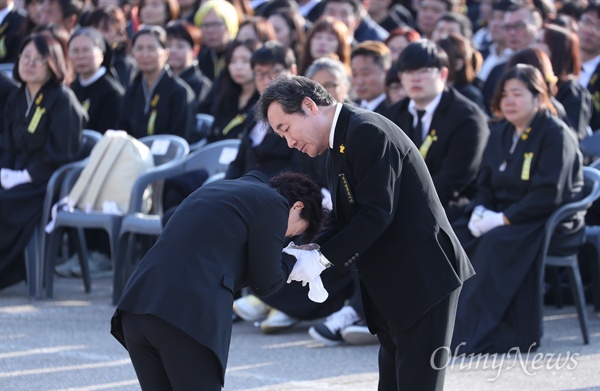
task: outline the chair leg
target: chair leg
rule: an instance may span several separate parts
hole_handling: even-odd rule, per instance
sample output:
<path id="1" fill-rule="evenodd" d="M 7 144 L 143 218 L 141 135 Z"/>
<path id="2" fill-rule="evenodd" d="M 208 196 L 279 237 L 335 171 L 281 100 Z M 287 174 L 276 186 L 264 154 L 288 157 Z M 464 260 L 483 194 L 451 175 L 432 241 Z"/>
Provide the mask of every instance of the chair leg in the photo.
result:
<path id="1" fill-rule="evenodd" d="M 589 344 L 588 322 L 582 283 L 579 268 L 577 264 L 577 258 L 575 258 L 573 264 L 567 268 L 570 285 L 577 310 L 582 334 L 585 345 Z"/>
<path id="2" fill-rule="evenodd" d="M 590 244 L 593 249 L 593 258 L 590 263 L 591 269 L 591 284 L 594 309 L 595 312 L 600 312 L 600 226 L 586 226 L 586 243 Z"/>
<path id="3" fill-rule="evenodd" d="M 76 251 L 77 252 L 81 269 L 85 292 L 88 293 L 91 291 L 91 279 L 89 267 L 89 260 L 87 246 L 84 231 L 82 228 L 70 228 L 69 233 L 74 239 Z"/>
<path id="4" fill-rule="evenodd" d="M 41 297 L 42 293 L 43 265 L 40 265 L 38 253 L 39 241 L 39 227 L 36 227 L 28 244 L 25 250 L 25 254 L 26 270 L 28 290 L 30 299 L 37 299 Z"/>
<path id="5" fill-rule="evenodd" d="M 53 298 L 53 288 L 54 268 L 56 263 L 56 259 L 65 229 L 64 227 L 57 227 L 47 236 L 47 253 L 45 254 L 44 269 L 44 282 L 45 298 Z"/>

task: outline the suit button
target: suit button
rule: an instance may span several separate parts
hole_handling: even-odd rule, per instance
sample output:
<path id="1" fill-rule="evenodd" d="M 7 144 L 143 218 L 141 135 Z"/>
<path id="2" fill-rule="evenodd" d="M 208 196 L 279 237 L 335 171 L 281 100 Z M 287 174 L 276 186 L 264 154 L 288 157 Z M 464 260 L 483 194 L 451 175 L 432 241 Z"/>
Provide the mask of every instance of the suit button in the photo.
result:
<path id="1" fill-rule="evenodd" d="M 355 257 L 359 257 L 359 253 L 357 253 L 356 252 Z"/>
<path id="2" fill-rule="evenodd" d="M 350 265 L 348 264 L 350 263 L 346 262 L 343 264 L 347 267 Z"/>

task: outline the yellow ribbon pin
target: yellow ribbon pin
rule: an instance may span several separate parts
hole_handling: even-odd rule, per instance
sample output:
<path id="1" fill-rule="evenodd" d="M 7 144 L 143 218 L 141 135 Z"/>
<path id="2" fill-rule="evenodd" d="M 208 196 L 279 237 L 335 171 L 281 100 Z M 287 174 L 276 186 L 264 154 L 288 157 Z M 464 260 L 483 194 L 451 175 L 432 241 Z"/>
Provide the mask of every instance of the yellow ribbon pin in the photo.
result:
<path id="1" fill-rule="evenodd" d="M 420 152 L 423 158 L 424 159 L 425 159 L 429 149 L 433 143 L 434 142 L 438 140 L 438 138 L 436 135 L 436 130 L 432 129 L 430 133 L 431 134 L 428 134 L 423 142 L 423 143 L 419 149 Z"/>
<path id="2" fill-rule="evenodd" d="M 90 101 L 89 99 L 85 99 L 82 104 L 83 107 L 86 112 L 89 112 L 90 105 Z"/>
<path id="3" fill-rule="evenodd" d="M 43 98 L 43 94 L 39 94 L 39 95 L 36 99 L 35 104 L 39 106 Z"/>
<path id="4" fill-rule="evenodd" d="M 150 135 L 154 135 L 155 122 L 156 120 L 157 115 L 157 111 L 155 108 L 154 111 L 153 109 L 149 118 L 147 129 L 147 134 Z"/>
<path id="5" fill-rule="evenodd" d="M 29 133 L 33 134 L 36 130 L 42 117 L 46 110 L 44 107 L 43 109 L 38 106 L 36 109 L 31 121 L 27 129 Z"/>
<path id="6" fill-rule="evenodd" d="M 521 139 L 523 140 L 527 140 L 528 136 L 532 129 L 531 127 L 527 127 L 523 133 L 521 135 Z"/>
<path id="7" fill-rule="evenodd" d="M 534 155 L 533 152 L 529 152 L 531 153 L 525 153 L 524 156 L 524 160 L 522 168 L 521 177 L 521 179 L 526 181 L 530 179 L 530 173 L 532 160 Z"/>
<path id="8" fill-rule="evenodd" d="M 159 94 L 155 94 L 151 102 L 151 107 L 156 107 L 159 101 Z"/>
<path id="9" fill-rule="evenodd" d="M 343 144 L 339 146 L 339 151 L 341 154 L 345 153 L 345 147 Z"/>

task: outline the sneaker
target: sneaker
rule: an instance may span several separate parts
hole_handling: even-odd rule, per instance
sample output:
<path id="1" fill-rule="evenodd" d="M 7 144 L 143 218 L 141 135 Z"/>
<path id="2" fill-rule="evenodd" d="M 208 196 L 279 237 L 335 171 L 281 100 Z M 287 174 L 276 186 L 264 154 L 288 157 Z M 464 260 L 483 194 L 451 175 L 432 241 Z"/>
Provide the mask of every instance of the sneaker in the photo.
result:
<path id="1" fill-rule="evenodd" d="M 270 307 L 263 302 L 255 296 L 250 294 L 234 301 L 233 306 L 233 311 L 239 316 L 243 319 L 247 321 L 261 321 L 267 318 Z"/>
<path id="2" fill-rule="evenodd" d="M 341 344 L 344 340 L 341 334 L 341 330 L 351 325 L 355 322 L 360 319 L 355 310 L 349 306 L 345 306 L 338 311 L 326 318 L 325 322 L 312 327 L 309 330 L 309 334 L 312 338 L 329 346 L 335 346 Z"/>
<path id="3" fill-rule="evenodd" d="M 55 273 L 62 277 L 73 277 L 72 271 L 74 267 L 79 267 L 79 259 L 76 253 L 70 257 L 64 262 L 60 264 L 55 267 Z"/>
<path id="4" fill-rule="evenodd" d="M 379 342 L 376 335 L 371 334 L 364 320 L 360 319 L 349 326 L 341 330 L 341 335 L 344 341 L 354 345 L 359 345 L 378 344 Z"/>
<path id="5" fill-rule="evenodd" d="M 269 313 L 266 319 L 260 323 L 260 327 L 263 333 L 268 334 L 272 334 L 291 328 L 299 322 L 298 320 L 290 317 L 286 314 L 276 309 L 272 308 Z"/>
<path id="6" fill-rule="evenodd" d="M 102 272 L 112 270 L 111 259 L 106 255 L 100 252 L 92 251 L 89 255 L 89 268 L 90 274 L 98 274 Z M 81 277 L 82 273 L 80 265 L 78 261 L 77 264 L 73 266 L 71 271 L 73 275 L 77 277 Z"/>

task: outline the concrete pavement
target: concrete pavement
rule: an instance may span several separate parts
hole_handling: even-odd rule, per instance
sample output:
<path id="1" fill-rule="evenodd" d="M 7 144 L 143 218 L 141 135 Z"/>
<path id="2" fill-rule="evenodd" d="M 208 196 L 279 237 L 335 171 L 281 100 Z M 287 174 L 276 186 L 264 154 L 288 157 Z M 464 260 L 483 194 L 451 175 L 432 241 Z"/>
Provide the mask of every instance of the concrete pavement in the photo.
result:
<path id="1" fill-rule="evenodd" d="M 25 284 L 21 284 L 0 292 L 0 391 L 35 391 L 58 390 L 84 391 L 105 390 L 140 390 L 138 382 L 126 351 L 109 335 L 109 322 L 114 309 L 111 303 L 111 278 L 110 273 L 94 278 L 92 292 L 85 295 L 81 279 L 55 277 L 54 300 L 28 301 Z M 224 390 L 272 391 L 279 390 L 333 390 L 364 391 L 377 389 L 377 346 L 348 346 L 326 347 L 308 337 L 307 330 L 313 323 L 305 322 L 282 334 L 266 336 L 249 322 L 234 323 L 229 363 Z M 545 334 L 540 349 L 534 353 L 500 357 L 457 358 L 447 366 L 446 390 L 600 390 L 600 318 L 588 307 L 590 322 L 591 344 L 583 345 L 576 313 L 573 305 L 560 309 L 547 306 L 544 324 Z"/>

